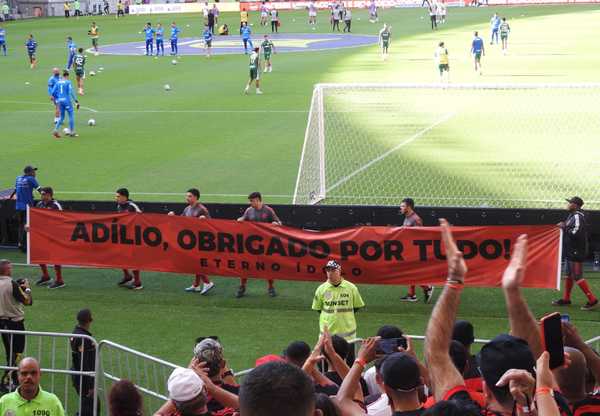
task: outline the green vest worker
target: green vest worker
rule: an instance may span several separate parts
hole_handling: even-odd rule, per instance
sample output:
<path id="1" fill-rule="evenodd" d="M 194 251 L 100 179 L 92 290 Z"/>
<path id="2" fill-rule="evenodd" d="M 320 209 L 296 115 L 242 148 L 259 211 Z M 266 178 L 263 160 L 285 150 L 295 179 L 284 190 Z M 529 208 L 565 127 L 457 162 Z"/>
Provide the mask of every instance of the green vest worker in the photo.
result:
<path id="1" fill-rule="evenodd" d="M 33 415 L 56 416 L 64 416 L 64 411 L 61 403 L 57 396 L 51 393 L 43 391 L 39 385 L 41 376 L 39 364 L 34 358 L 24 358 L 19 364 L 19 376 L 18 374 L 19 387 L 16 391 L 5 395 L 0 398 L 0 415 L 29 416 Z"/>
<path id="2" fill-rule="evenodd" d="M 327 275 L 327 281 L 317 288 L 313 302 L 312 309 L 320 312 L 320 332 L 322 333 L 326 327 L 331 334 L 340 336 L 348 340 L 355 339 L 357 327 L 354 314 L 358 309 L 363 308 L 365 304 L 360 295 L 356 286 L 352 283 L 342 278 L 341 273 L 341 265 L 334 260 L 330 260 L 325 267 L 325 271 Z"/>

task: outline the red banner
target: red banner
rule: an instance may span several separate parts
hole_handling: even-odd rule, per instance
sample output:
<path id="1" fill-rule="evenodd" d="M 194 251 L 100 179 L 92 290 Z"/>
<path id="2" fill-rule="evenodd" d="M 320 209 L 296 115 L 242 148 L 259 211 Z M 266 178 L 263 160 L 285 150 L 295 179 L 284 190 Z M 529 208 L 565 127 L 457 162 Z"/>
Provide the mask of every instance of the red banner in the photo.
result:
<path id="1" fill-rule="evenodd" d="M 153 214 L 133 214 L 64 212 L 38 209 L 30 209 L 30 262 L 35 263 L 63 264 L 110 268 L 125 268 L 189 274 L 200 273 L 224 276 L 237 276 L 294 280 L 322 281 L 324 277 L 322 269 L 328 259 L 333 258 L 341 262 L 344 272 L 352 282 L 374 284 L 443 283 L 446 276 L 446 264 L 438 227 L 356 227 L 323 232 L 314 232 L 262 223 L 240 222 L 228 220 L 209 220 Z M 494 226 L 490 227 L 453 227 L 453 233 L 469 267 L 467 285 L 490 287 L 499 286 L 513 245 L 519 234 L 529 235 L 528 268 L 524 287 L 558 288 L 560 273 L 561 231 L 556 226 Z"/>

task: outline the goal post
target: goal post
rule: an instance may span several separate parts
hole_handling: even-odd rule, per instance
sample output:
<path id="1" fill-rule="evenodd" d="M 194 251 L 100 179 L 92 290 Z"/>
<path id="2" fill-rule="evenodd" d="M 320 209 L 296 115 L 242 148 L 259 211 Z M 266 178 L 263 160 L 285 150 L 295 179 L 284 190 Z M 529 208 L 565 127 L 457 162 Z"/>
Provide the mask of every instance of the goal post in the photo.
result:
<path id="1" fill-rule="evenodd" d="M 318 84 L 314 87 L 293 199 L 294 204 L 397 205 L 406 197 L 413 197 L 419 205 L 442 206 L 517 208 L 559 208 L 564 206 L 564 198 L 576 194 L 582 197 L 589 208 L 600 208 L 600 187 L 597 179 L 600 166 L 600 84 Z"/>

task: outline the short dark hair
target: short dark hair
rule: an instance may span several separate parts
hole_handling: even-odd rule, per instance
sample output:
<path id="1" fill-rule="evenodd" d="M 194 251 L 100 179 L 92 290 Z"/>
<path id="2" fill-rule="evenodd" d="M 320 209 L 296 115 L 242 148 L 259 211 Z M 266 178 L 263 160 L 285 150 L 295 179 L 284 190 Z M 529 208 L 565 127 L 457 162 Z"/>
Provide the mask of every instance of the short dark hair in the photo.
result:
<path id="1" fill-rule="evenodd" d="M 49 187 L 44 187 L 40 188 L 40 193 L 47 193 L 53 196 L 53 188 Z"/>
<path id="2" fill-rule="evenodd" d="M 411 198 L 404 198 L 402 201 L 402 203 L 404 203 L 411 208 L 414 208 L 415 204 L 414 200 Z M 441 46 L 443 45 L 443 41 L 440 45 Z"/>
<path id="3" fill-rule="evenodd" d="M 474 34 L 474 36 L 478 36 L 478 31 L 475 31 Z"/>
<path id="4" fill-rule="evenodd" d="M 440 401 L 423 413 L 423 416 L 478 416 L 482 413 L 475 403 L 470 403 L 465 401 L 453 400 L 448 400 L 446 401 Z"/>
<path id="5" fill-rule="evenodd" d="M 308 358 L 310 356 L 311 350 L 310 346 L 306 342 L 302 341 L 294 341 L 288 345 L 284 352 L 284 356 L 292 363 L 297 365 L 301 367 Z"/>
<path id="6" fill-rule="evenodd" d="M 83 53 L 83 48 L 80 47 L 78 50 L 79 53 Z"/>
<path id="7" fill-rule="evenodd" d="M 334 335 L 330 338 L 332 339 L 332 344 L 335 351 L 341 358 L 345 359 L 349 356 L 351 346 L 350 345 L 344 338 L 338 335 Z"/>
<path id="8" fill-rule="evenodd" d="M 129 192 L 127 188 L 120 188 L 118 189 L 117 189 L 116 193 L 127 198 L 129 198 Z"/>
<path id="9" fill-rule="evenodd" d="M 69 71 L 66 69 L 62 71 L 64 72 L 62 73 L 63 77 L 68 77 L 69 75 Z"/>
<path id="10" fill-rule="evenodd" d="M 252 192 L 248 197 L 249 201 L 250 199 L 254 199 L 256 198 L 262 201 L 262 196 L 260 192 Z"/>
<path id="11" fill-rule="evenodd" d="M 468 348 L 473 344 L 475 339 L 474 334 L 474 328 L 472 324 L 468 321 L 464 320 L 459 320 L 455 322 L 453 329 L 452 339 L 459 342 Z"/>
<path id="12" fill-rule="evenodd" d="M 138 416 L 142 415 L 143 409 L 142 396 L 132 382 L 128 380 L 121 380 L 113 385 L 109 393 L 108 402 L 109 400 L 109 414 L 113 416 Z"/>
<path id="13" fill-rule="evenodd" d="M 391 325 L 385 325 L 381 327 L 380 327 L 376 335 L 382 338 L 383 339 L 387 339 L 400 338 L 404 335 L 401 329 L 395 326 Z"/>
<path id="14" fill-rule="evenodd" d="M 199 199 L 200 197 L 200 191 L 196 188 L 189 188 L 187 192 L 192 194 L 193 195 L 197 198 Z"/>
<path id="15" fill-rule="evenodd" d="M 454 340 L 450 343 L 449 354 L 455 366 L 461 374 L 464 374 L 466 367 L 468 359 L 468 353 L 466 347 L 458 341 Z"/>
<path id="16" fill-rule="evenodd" d="M 315 405 L 316 409 L 321 410 L 323 416 L 340 416 L 340 413 L 337 407 L 331 398 L 327 394 L 323 393 L 316 393 L 316 401 Z"/>
<path id="17" fill-rule="evenodd" d="M 87 309 L 83 309 L 78 312 L 76 318 L 79 324 L 86 324 L 92 321 L 92 315 L 91 310 L 86 308 Z"/>
<path id="18" fill-rule="evenodd" d="M 281 415 L 292 416 L 310 416 L 314 410 L 316 398 L 313 381 L 299 368 L 290 364 L 281 362 L 269 362 L 254 369 L 245 377 L 240 387 L 239 396 L 241 414 L 245 416 L 277 416 Z"/>

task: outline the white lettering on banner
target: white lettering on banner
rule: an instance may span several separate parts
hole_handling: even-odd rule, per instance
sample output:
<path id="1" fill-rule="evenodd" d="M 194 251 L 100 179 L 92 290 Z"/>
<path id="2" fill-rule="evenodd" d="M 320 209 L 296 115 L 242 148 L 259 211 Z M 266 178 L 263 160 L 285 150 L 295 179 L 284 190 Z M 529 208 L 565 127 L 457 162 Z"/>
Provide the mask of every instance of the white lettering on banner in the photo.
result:
<path id="1" fill-rule="evenodd" d="M 162 3 L 160 4 L 152 4 L 130 5 L 130 14 L 161 14 L 184 13 L 202 13 L 204 4 L 202 3 Z M 220 12 L 230 12 L 239 11 L 239 5 L 236 3 L 219 3 L 217 6 Z"/>

